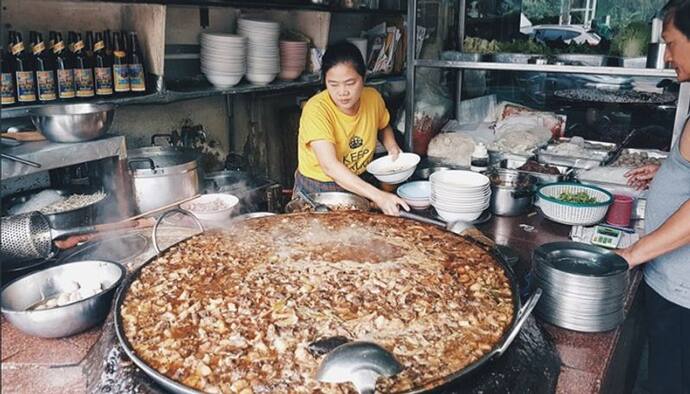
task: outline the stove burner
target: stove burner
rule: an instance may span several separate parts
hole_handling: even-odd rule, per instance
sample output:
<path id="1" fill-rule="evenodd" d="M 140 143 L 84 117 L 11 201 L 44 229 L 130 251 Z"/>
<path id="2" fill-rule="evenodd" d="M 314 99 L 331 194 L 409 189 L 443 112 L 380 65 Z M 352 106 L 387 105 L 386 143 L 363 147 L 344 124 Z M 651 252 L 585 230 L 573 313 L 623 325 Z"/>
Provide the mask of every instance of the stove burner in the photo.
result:
<path id="1" fill-rule="evenodd" d="M 141 234 L 128 234 L 115 238 L 86 244 L 77 248 L 69 254 L 59 259 L 62 262 L 81 260 L 104 260 L 118 262 L 122 263 L 135 257 L 147 250 L 149 243 L 148 238 Z"/>

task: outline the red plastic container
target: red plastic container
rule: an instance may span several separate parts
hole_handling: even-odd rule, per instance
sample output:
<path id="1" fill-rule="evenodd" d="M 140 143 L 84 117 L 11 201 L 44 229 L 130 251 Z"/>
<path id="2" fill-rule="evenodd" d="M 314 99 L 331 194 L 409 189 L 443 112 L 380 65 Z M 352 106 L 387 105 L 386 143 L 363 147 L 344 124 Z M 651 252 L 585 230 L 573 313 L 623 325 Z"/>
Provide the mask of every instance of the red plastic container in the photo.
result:
<path id="1" fill-rule="evenodd" d="M 621 195 L 614 195 L 614 200 L 607 213 L 606 222 L 612 225 L 624 227 L 629 227 L 631 218 L 634 200 L 632 197 Z"/>

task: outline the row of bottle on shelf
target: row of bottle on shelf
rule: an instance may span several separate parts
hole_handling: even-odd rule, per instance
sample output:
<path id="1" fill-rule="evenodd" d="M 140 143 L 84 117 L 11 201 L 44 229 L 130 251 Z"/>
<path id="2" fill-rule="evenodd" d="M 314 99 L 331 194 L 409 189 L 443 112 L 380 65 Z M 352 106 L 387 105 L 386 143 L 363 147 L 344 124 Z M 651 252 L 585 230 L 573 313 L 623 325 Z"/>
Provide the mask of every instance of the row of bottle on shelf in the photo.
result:
<path id="1" fill-rule="evenodd" d="M 48 43 L 44 42 L 42 33 L 30 31 L 30 47 L 26 49 L 20 32 L 10 31 L 7 50 L 0 48 L 1 64 L 1 105 L 41 103 L 98 96 L 103 97 L 118 95 L 140 94 L 146 92 L 146 81 L 143 56 L 136 32 L 111 32 L 107 30 L 103 32 L 86 31 L 84 39 L 81 33 L 69 31 L 66 44 L 61 33 L 50 31 Z"/>

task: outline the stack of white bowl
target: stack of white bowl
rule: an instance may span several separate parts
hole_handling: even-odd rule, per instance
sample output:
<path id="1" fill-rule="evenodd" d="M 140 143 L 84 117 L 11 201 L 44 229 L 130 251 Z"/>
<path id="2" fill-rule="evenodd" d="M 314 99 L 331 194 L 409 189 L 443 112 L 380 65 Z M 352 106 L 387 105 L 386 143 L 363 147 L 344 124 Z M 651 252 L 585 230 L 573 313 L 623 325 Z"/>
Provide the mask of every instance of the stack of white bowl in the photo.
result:
<path id="1" fill-rule="evenodd" d="M 276 22 L 250 19 L 238 19 L 238 34 L 248 38 L 247 65 L 247 71 L 246 76 L 249 81 L 256 85 L 266 85 L 273 81 L 280 71 L 280 53 L 279 48 L 280 24 Z"/>
<path id="2" fill-rule="evenodd" d="M 432 174 L 429 179 L 431 183 L 431 204 L 445 221 L 474 221 L 489 207 L 491 194 L 490 181 L 487 176 L 472 171 L 456 170 L 444 170 Z"/>
<path id="3" fill-rule="evenodd" d="M 289 81 L 298 78 L 302 73 L 306 67 L 306 63 L 308 48 L 307 42 L 301 41 L 280 41 L 280 60 L 281 66 L 280 79 Z"/>
<path id="4" fill-rule="evenodd" d="M 201 71 L 212 84 L 220 89 L 227 89 L 237 84 L 245 74 L 246 70 L 246 51 L 247 41 L 246 37 L 232 34 L 216 33 L 202 33 L 200 41 L 201 49 L 200 53 Z"/>

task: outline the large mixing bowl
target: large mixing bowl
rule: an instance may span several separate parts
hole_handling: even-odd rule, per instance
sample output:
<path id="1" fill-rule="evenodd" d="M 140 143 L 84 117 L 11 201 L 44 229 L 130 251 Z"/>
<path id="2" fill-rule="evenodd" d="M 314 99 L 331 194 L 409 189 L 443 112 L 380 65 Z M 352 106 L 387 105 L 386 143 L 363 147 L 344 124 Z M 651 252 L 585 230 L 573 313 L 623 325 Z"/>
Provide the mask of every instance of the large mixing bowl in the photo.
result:
<path id="1" fill-rule="evenodd" d="M 108 315 L 115 291 L 125 276 L 125 270 L 120 264 L 104 261 L 91 260 L 62 264 L 27 275 L 12 282 L 3 289 L 1 295 L 1 309 L 4 316 L 9 322 L 20 330 L 30 335 L 49 338 L 59 338 L 79 333 L 102 322 Z M 102 286 L 102 290 L 98 293 L 72 303 L 47 309 L 35 310 L 31 307 L 44 300 L 73 288 L 75 282 L 82 284 L 95 282 Z"/>
<path id="2" fill-rule="evenodd" d="M 80 142 L 92 140 L 104 136 L 112 124 L 115 106 L 108 104 L 98 104 L 83 103 L 79 104 L 42 106 L 31 111 L 31 119 L 35 127 L 49 140 L 55 142 Z"/>

